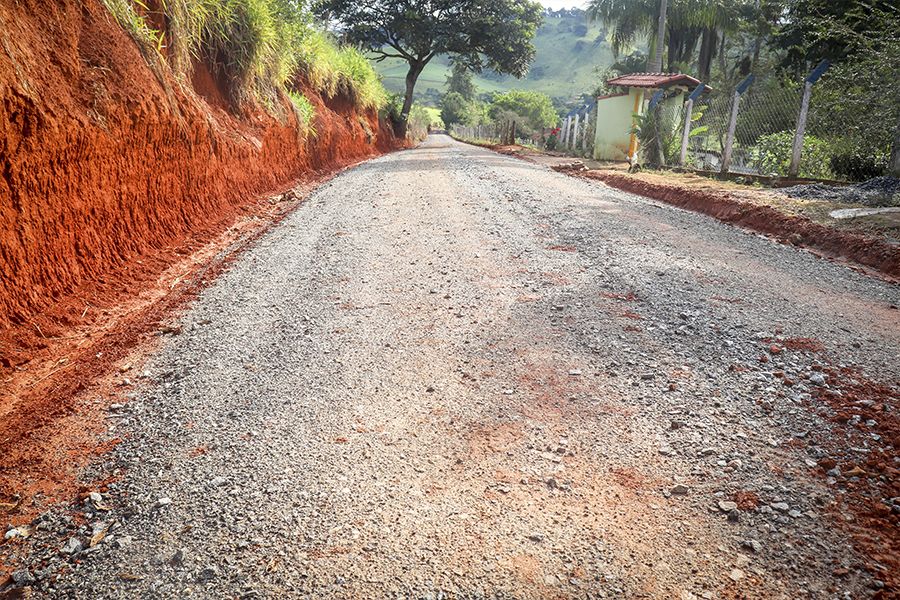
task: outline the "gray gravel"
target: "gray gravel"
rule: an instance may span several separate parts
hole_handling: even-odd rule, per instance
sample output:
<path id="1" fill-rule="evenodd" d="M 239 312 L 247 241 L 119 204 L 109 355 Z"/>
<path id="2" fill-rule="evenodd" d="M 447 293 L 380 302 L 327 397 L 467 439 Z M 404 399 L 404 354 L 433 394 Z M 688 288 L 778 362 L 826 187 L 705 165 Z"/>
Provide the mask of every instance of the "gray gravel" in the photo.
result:
<path id="1" fill-rule="evenodd" d="M 795 198 L 815 199 L 832 201 L 850 204 L 858 204 L 870 207 L 888 207 L 900 205 L 900 178 L 889 176 L 880 176 L 860 183 L 838 186 L 819 183 L 805 184 L 783 188 L 774 191 Z"/>
<path id="2" fill-rule="evenodd" d="M 854 518 L 836 505 L 847 480 L 818 474 L 825 443 L 838 438 L 862 449 L 877 442 L 862 426 L 850 433 L 833 428 L 826 406 L 808 408 L 815 386 L 835 385 L 814 368 L 831 362 L 859 367 L 868 377 L 890 383 L 900 376 L 899 288 L 707 218 L 433 135 L 422 147 L 373 160 L 336 177 L 238 259 L 182 316 L 182 326 L 143 367 L 152 382 L 109 414 L 109 432 L 126 440 L 84 477 L 119 476 L 108 492 L 40 519 L 20 581 L 41 596 L 65 598 L 547 598 L 867 597 L 883 585 L 835 522 Z M 826 352 L 769 351 L 770 345 L 788 337 L 816 338 Z M 735 492 L 756 494 L 758 507 L 737 507 Z M 796 382 L 786 387 L 777 372 Z"/>

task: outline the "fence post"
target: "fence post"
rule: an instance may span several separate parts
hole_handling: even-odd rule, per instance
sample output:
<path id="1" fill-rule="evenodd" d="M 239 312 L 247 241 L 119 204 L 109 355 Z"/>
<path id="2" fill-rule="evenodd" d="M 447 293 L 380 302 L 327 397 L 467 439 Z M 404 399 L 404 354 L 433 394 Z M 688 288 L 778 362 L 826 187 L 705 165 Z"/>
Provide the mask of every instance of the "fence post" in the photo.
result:
<path id="1" fill-rule="evenodd" d="M 793 143 L 791 160 L 788 172 L 789 177 L 798 177 L 806 124 L 811 93 L 813 86 L 829 67 L 829 61 L 823 59 L 805 80 L 799 115 Z"/>
<path id="2" fill-rule="evenodd" d="M 686 103 L 684 129 L 682 139 L 679 161 L 679 166 L 684 166 L 687 156 L 687 152 L 691 128 L 693 106 L 695 101 L 705 89 L 705 84 L 701 82 L 689 96 Z"/>
<path id="3" fill-rule="evenodd" d="M 727 173 L 730 167 L 738 113 L 739 109 L 740 99 L 752 83 L 754 75 L 750 74 L 739 84 L 735 90 L 732 108 L 726 139 L 720 173 Z"/>
<path id="4" fill-rule="evenodd" d="M 589 139 L 590 127 L 589 127 L 592 109 L 590 106 L 585 112 L 584 129 L 584 133 L 582 141 L 582 153 L 585 154 L 588 149 L 588 143 Z"/>
<path id="5" fill-rule="evenodd" d="M 573 130 L 573 134 L 571 139 L 570 148 L 571 150 L 575 150 L 577 146 L 578 135 L 579 131 L 580 117 L 580 113 L 576 113 L 574 121 Z"/>
<path id="6" fill-rule="evenodd" d="M 566 147 L 569 128 L 570 117 L 567 115 L 563 122 L 561 143 L 562 149 Z"/>

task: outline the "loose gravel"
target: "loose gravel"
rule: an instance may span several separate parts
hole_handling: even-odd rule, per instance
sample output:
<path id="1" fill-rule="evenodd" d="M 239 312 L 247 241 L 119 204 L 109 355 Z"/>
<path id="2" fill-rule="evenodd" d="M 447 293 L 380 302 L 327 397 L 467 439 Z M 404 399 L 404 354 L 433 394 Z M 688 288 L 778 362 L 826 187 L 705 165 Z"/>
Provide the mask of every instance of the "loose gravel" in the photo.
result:
<path id="1" fill-rule="evenodd" d="M 370 161 L 335 178 L 237 260 L 189 309 L 144 367 L 141 391 L 109 410 L 109 435 L 123 440 L 84 480 L 114 479 L 104 492 L 38 518 L 28 540 L 25 566 L 14 579 L 44 598 L 578 598 L 868 597 L 887 585 L 878 562 L 854 547 L 842 523 L 856 518 L 842 503 L 848 476 L 819 474 L 833 442 L 851 438 L 814 399 L 817 388 L 839 389 L 829 364 L 844 365 L 890 386 L 900 377 L 899 288 L 708 218 L 434 135 L 419 148 Z M 851 442 L 862 451 L 879 441 L 861 423 Z"/>
<path id="2" fill-rule="evenodd" d="M 860 183 L 843 186 L 836 186 L 819 183 L 805 184 L 775 190 L 779 193 L 795 198 L 826 200 L 850 204 L 858 204 L 870 207 L 890 207 L 900 205 L 900 178 L 888 176 L 880 176 Z"/>

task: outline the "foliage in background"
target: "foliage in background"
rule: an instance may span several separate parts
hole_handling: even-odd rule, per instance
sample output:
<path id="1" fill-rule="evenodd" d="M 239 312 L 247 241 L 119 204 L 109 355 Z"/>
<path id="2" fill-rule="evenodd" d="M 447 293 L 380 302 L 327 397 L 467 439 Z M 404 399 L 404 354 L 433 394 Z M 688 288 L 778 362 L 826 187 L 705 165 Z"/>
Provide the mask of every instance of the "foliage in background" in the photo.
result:
<path id="1" fill-rule="evenodd" d="M 845 147 L 837 150 L 830 158 L 830 166 L 833 173 L 838 179 L 857 182 L 863 181 L 886 174 L 889 167 L 889 153 L 881 151 L 873 152 L 871 147 Z"/>
<path id="2" fill-rule="evenodd" d="M 474 102 L 467 99 L 457 92 L 449 92 L 442 98 L 440 108 L 442 121 L 449 127 L 457 124 L 462 125 L 470 125 L 474 124 L 479 120 L 479 116 L 477 108 Z"/>
<path id="3" fill-rule="evenodd" d="M 102 0 L 118 23 L 130 33 L 145 53 L 151 47 L 170 64 L 174 72 L 184 80 L 189 79 L 196 62 L 203 62 L 225 87 L 225 91 L 236 110 L 254 98 L 268 105 L 281 93 L 292 87 L 298 77 L 307 79 L 313 88 L 329 97 L 344 93 L 360 109 L 375 109 L 386 103 L 387 95 L 373 67 L 361 52 L 354 48 L 339 46 L 332 37 L 315 28 L 304 2 L 297 0 L 160 0 L 155 15 L 142 0 Z M 167 24 L 165 31 L 155 31 L 143 15 L 150 15 Z"/>
<path id="4" fill-rule="evenodd" d="M 438 54 L 452 55 L 456 61 L 475 71 L 487 68 L 520 76 L 525 75 L 535 53 L 532 40 L 541 21 L 541 6 L 532 0 L 378 0 L 317 0 L 317 13 L 325 20 L 336 24 L 346 38 L 383 59 L 396 58 L 405 61 L 408 66 L 405 82 L 404 101 L 400 114 L 400 133 L 404 135 L 413 102 L 416 83 L 424 68 Z"/>
<path id="5" fill-rule="evenodd" d="M 473 79 L 472 72 L 461 62 L 455 62 L 450 73 L 447 77 L 446 88 L 447 86 L 447 93 L 457 93 L 465 100 L 471 102 L 475 101 L 477 93 Z"/>
<path id="6" fill-rule="evenodd" d="M 442 126 L 439 117 L 436 117 L 435 112 L 427 107 L 415 103 L 411 109 L 408 122 L 407 133 L 408 137 L 415 141 L 421 140 L 425 138 L 431 128 L 438 128 Z"/>
<path id="7" fill-rule="evenodd" d="M 794 132 L 790 130 L 769 134 L 759 137 L 756 145 L 750 150 L 750 158 L 761 174 L 784 176 L 788 174 L 794 139 Z M 804 177 L 828 179 L 833 177 L 830 167 L 829 157 L 831 150 L 827 142 L 808 134 L 804 138 L 800 166 L 800 176 Z"/>
<path id="8" fill-rule="evenodd" d="M 514 88 L 547 93 L 559 105 L 567 104 L 574 95 L 589 91 L 594 82 L 594 71 L 597 66 L 608 65 L 614 61 L 607 39 L 606 27 L 599 23 L 586 23 L 583 10 L 577 9 L 545 10 L 543 23 L 538 29 L 534 39 L 535 59 L 525 77 L 520 79 L 487 69 L 472 74 L 478 101 L 489 102 L 491 94 Z M 437 55 L 426 67 L 419 78 L 415 95 L 416 101 L 437 105 L 444 91 L 445 78 L 450 75 L 455 64 L 449 55 Z M 390 91 L 404 91 L 408 64 L 401 59 L 390 58 L 376 65 Z M 646 67 L 642 63 L 640 71 Z"/>
<path id="9" fill-rule="evenodd" d="M 558 120 L 558 116 L 548 95 L 535 92 L 512 90 L 502 94 L 495 95 L 488 109 L 488 115 L 494 122 L 511 121 L 516 122 L 521 132 L 531 134 L 546 128 L 555 126 Z"/>

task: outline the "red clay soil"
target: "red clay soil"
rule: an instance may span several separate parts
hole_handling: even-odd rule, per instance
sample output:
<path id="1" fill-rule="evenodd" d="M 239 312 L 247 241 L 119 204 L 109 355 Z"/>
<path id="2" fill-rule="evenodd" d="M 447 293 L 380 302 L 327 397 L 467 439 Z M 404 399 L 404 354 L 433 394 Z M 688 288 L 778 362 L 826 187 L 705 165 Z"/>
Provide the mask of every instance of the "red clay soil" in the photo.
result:
<path id="1" fill-rule="evenodd" d="M 716 193 L 688 188 L 681 186 L 647 182 L 625 174 L 600 171 L 588 171 L 580 170 L 573 173 L 579 176 L 600 180 L 615 188 L 659 200 L 686 209 L 706 214 L 724 222 L 774 236 L 785 242 L 817 251 L 828 256 L 845 258 L 872 268 L 893 279 L 900 279 L 900 247 L 881 239 L 840 231 L 816 223 L 804 217 L 788 215 L 770 207 L 751 204 L 737 199 L 726 192 Z M 563 167 L 557 170 L 564 171 L 570 170 Z"/>
<path id="2" fill-rule="evenodd" d="M 842 472 L 838 478 L 847 492 L 836 496 L 840 505 L 839 518 L 853 535 L 856 542 L 874 562 L 864 567 L 886 583 L 889 590 L 900 590 L 900 515 L 892 510 L 888 499 L 900 497 L 900 469 L 897 464 L 896 450 L 900 445 L 900 420 L 897 403 L 900 398 L 900 385 L 887 385 L 871 381 L 852 367 L 823 366 L 821 370 L 828 376 L 829 387 L 817 388 L 810 403 L 810 410 L 819 410 L 824 406 L 831 406 L 830 418 L 838 425 L 830 433 L 814 432 L 810 441 L 829 451 L 829 458 L 818 461 L 822 474 L 836 467 Z M 855 449 L 868 448 L 867 453 L 858 453 Z"/>
<path id="3" fill-rule="evenodd" d="M 325 98 L 297 83 L 316 108 L 315 136 L 304 136 L 287 97 L 275 98 L 269 112 L 247 104 L 240 115 L 229 112 L 226 96 L 201 63 L 190 83 L 180 83 L 158 56 L 152 69 L 132 39 L 120 28 L 98 0 L 21 0 L 0 3 L 0 230 L 0 517 L 31 512 L 54 497 L 71 493 L 76 469 L 96 447 L 93 436 L 103 426 L 90 409 L 116 400 L 111 390 L 93 386 L 90 399 L 78 394 L 118 368 L 136 344 L 152 341 L 162 319 L 185 301 L 241 247 L 301 201 L 295 196 L 275 204 L 262 197 L 320 179 L 342 167 L 400 145 L 374 113 L 359 113 L 346 98 Z"/>

